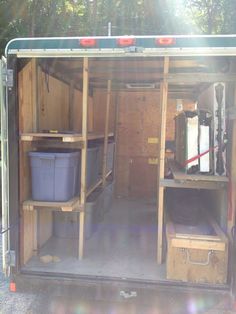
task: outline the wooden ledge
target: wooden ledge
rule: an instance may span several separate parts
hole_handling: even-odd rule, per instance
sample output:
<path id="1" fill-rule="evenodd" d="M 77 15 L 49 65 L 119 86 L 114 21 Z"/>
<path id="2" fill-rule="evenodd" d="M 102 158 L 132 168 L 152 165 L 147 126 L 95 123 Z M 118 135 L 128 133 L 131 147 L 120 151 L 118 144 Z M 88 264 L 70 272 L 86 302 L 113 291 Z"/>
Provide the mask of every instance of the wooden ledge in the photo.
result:
<path id="1" fill-rule="evenodd" d="M 64 212 L 81 211 L 82 211 L 82 208 L 80 206 L 80 199 L 79 197 L 75 197 L 67 202 L 55 202 L 41 201 L 27 200 L 23 202 L 23 210 L 27 210 L 31 211 L 39 207 L 41 207 L 45 208 L 49 210 L 53 210 L 58 209 Z"/>
<path id="2" fill-rule="evenodd" d="M 228 183 L 229 180 L 228 177 L 224 176 L 211 175 L 199 174 L 188 174 L 182 171 L 181 170 L 179 166 L 176 162 L 175 160 L 168 159 L 168 164 L 175 180 L 178 181 L 182 182 L 189 181 L 194 181 L 209 182 Z"/>
<path id="3" fill-rule="evenodd" d="M 21 141 L 28 141 L 28 142 L 41 140 L 52 139 L 58 139 L 62 141 L 63 142 L 69 143 L 74 142 L 80 142 L 84 141 L 82 134 L 78 133 L 73 134 L 61 133 L 46 133 L 40 132 L 42 133 L 22 133 L 20 137 L 21 139 Z M 88 134 L 88 140 L 93 140 L 100 139 L 104 138 L 104 134 L 99 134 L 93 133 L 95 134 L 90 133 L 92 134 Z M 114 133 L 109 133 L 109 137 L 113 137 L 114 135 Z"/>

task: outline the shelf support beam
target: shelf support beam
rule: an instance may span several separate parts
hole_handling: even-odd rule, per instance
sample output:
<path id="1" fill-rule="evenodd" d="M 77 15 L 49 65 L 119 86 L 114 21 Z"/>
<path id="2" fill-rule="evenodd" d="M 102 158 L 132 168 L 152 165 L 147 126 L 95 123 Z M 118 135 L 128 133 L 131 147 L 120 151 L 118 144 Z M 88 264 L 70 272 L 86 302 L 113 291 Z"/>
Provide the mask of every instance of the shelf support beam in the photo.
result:
<path id="1" fill-rule="evenodd" d="M 33 104 L 32 108 L 33 110 L 32 114 L 33 122 L 33 131 L 36 132 L 37 132 L 38 128 L 38 91 L 38 64 L 37 59 L 34 58 L 32 61 L 32 94 Z"/>
<path id="2" fill-rule="evenodd" d="M 160 184 L 160 180 L 164 178 L 165 156 L 165 150 L 166 128 L 166 116 L 167 110 L 168 88 L 168 83 L 165 78 L 161 84 L 160 89 L 161 87 L 160 94 L 160 111 L 161 123 L 159 131 L 159 144 L 158 172 L 157 185 L 158 189 L 157 193 L 158 199 L 157 198 L 158 209 L 157 207 L 158 213 L 158 228 L 157 249 L 157 260 L 158 264 L 162 263 L 163 239 L 163 229 L 164 207 L 164 187 Z M 164 57 L 164 78 L 168 74 L 169 70 L 169 57 Z"/>
<path id="3" fill-rule="evenodd" d="M 232 122 L 231 140 L 232 146 L 230 159 L 231 159 L 230 167 L 229 188 L 228 186 L 229 191 L 228 196 L 228 219 L 227 228 L 228 234 L 232 241 L 232 228 L 235 226 L 236 222 L 235 223 L 236 217 L 236 166 L 234 161 L 235 157 L 236 149 L 236 120 L 234 119 L 230 121 Z M 236 112 L 236 103 L 235 105 L 236 97 L 236 90 L 234 93 L 234 106 L 232 107 Z"/>
<path id="4" fill-rule="evenodd" d="M 84 213 L 86 201 L 87 187 L 86 189 L 87 158 L 87 152 L 88 130 L 88 89 L 89 85 L 88 68 L 89 64 L 88 63 L 88 57 L 84 57 L 83 64 L 83 86 L 82 109 L 82 136 L 84 145 L 81 151 L 81 206 L 83 210 L 80 212 L 79 227 L 79 257 L 80 261 L 83 257 L 84 245 Z"/>
<path id="5" fill-rule="evenodd" d="M 107 94 L 106 105 L 105 122 L 104 139 L 104 143 L 103 160 L 102 179 L 103 188 L 105 186 L 106 182 L 106 177 L 107 159 L 108 141 L 109 135 L 108 137 L 109 129 L 109 119 L 110 111 L 111 93 L 111 80 L 108 80 L 107 85 Z"/>
<path id="6" fill-rule="evenodd" d="M 72 129 L 73 129 L 73 121 L 74 105 L 74 89 L 75 89 L 74 85 L 74 81 L 72 80 L 70 81 L 69 90 L 69 128 Z"/>

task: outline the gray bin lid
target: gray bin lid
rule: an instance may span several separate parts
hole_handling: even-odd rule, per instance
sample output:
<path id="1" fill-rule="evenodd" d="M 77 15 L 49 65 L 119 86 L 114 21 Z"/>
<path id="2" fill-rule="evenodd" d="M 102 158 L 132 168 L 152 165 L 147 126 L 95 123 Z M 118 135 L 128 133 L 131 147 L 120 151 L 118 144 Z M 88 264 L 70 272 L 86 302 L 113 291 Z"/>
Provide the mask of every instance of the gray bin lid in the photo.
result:
<path id="1" fill-rule="evenodd" d="M 60 151 L 43 151 L 29 152 L 29 156 L 32 157 L 37 157 L 41 158 L 46 157 L 64 157 L 73 156 L 75 157 L 80 155 L 80 152 L 78 151 L 70 151 L 62 150 Z"/>

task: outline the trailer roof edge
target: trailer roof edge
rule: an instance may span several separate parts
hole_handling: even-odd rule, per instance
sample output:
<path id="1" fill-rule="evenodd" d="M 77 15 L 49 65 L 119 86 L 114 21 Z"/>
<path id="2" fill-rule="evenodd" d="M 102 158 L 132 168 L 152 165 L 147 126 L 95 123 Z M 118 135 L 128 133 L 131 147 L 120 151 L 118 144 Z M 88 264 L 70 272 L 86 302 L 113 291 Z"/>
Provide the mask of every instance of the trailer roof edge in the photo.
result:
<path id="1" fill-rule="evenodd" d="M 27 50 L 29 55 L 36 55 L 39 51 L 41 56 L 47 55 L 49 52 L 58 55 L 64 52 L 67 56 L 71 51 L 73 56 L 77 53 L 78 56 L 84 55 L 89 56 L 93 54 L 97 55 L 108 54 L 114 55 L 117 53 L 135 53 L 152 54 L 152 51 L 158 55 L 167 55 L 169 53 L 178 51 L 181 56 L 186 52 L 188 54 L 191 50 L 195 51 L 197 49 L 196 54 L 200 55 L 211 52 L 213 56 L 221 54 L 226 55 L 233 55 L 234 51 L 236 51 L 236 34 L 232 34 L 230 35 L 179 35 L 127 36 L 113 36 L 109 37 L 105 36 L 81 37 L 49 37 L 27 38 L 16 38 L 9 41 L 5 49 L 5 56 L 12 54 L 20 54 L 26 55 Z M 135 45 L 120 47 L 118 41 L 119 38 L 130 38 L 130 37 L 135 39 Z M 93 39 L 97 41 L 95 47 L 82 47 L 81 42 L 85 39 Z M 163 43 L 159 44 L 157 39 L 166 39 L 164 38 L 175 39 L 171 45 Z"/>

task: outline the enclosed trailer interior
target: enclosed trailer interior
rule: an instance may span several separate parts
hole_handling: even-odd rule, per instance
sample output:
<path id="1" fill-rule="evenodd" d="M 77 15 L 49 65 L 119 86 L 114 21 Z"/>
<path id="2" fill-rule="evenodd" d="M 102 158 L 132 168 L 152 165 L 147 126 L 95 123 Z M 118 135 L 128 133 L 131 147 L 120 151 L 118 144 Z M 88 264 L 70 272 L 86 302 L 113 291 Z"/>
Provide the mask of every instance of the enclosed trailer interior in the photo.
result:
<path id="1" fill-rule="evenodd" d="M 174 281 L 225 285 L 228 281 L 228 234 L 234 224 L 235 196 L 235 167 L 232 157 L 235 153 L 236 130 L 232 120 L 228 119 L 228 109 L 235 105 L 235 57 L 202 57 L 182 57 L 46 58 L 18 59 L 19 153 L 20 207 L 20 270 L 26 272 L 64 274 L 76 276 L 95 276 L 150 281 Z M 221 174 L 213 173 L 212 166 L 208 173 L 187 173 L 176 164 L 175 155 L 184 149 L 186 138 L 183 132 L 177 139 L 176 118 L 182 112 L 193 112 L 197 109 L 213 111 L 214 91 L 217 84 L 224 88 L 224 100 L 226 108 L 222 120 L 227 121 L 228 140 L 221 152 L 225 169 Z M 29 152 L 52 150 L 80 150 L 81 158 L 81 188 L 73 198 L 66 202 L 53 202 L 32 200 L 32 182 Z M 86 179 L 92 165 L 88 165 L 88 150 L 98 146 L 102 152 L 99 175 L 90 187 L 86 186 Z M 172 221 L 175 215 L 171 209 L 177 203 L 192 217 L 197 216 L 197 223 L 177 223 Z M 107 167 L 110 143 L 115 143 L 111 169 Z M 207 151 L 208 156 L 215 153 L 216 145 Z"/>

